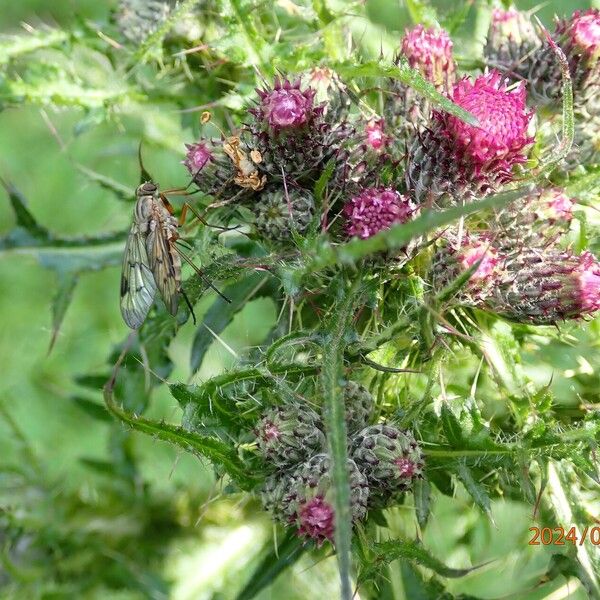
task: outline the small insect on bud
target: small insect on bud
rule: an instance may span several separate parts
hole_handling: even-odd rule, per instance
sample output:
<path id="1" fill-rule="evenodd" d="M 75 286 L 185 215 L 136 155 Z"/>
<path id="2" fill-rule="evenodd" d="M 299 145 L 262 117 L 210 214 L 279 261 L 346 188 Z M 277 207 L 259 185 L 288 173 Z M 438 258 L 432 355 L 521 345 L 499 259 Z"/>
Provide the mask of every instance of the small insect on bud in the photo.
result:
<path id="1" fill-rule="evenodd" d="M 325 443 L 320 417 L 311 409 L 305 406 L 297 404 L 290 404 L 271 408 L 267 411 L 255 427 L 256 439 L 259 451 L 267 464 L 272 467 L 281 468 L 292 466 L 306 459 L 312 454 L 321 450 Z"/>
<path id="2" fill-rule="evenodd" d="M 369 500 L 369 506 L 379 508 L 384 507 L 397 499 L 398 495 L 409 489 L 415 479 L 422 474 L 424 463 L 423 456 L 419 446 L 412 434 L 400 430 L 395 427 L 383 423 L 365 428 L 359 434 L 354 437 L 351 455 L 359 468 L 366 476 L 370 491 Z"/>
<path id="3" fill-rule="evenodd" d="M 288 490 L 283 499 L 284 511 L 290 524 L 296 527 L 299 536 L 314 539 L 319 545 L 327 540 L 332 541 L 335 527 L 335 512 L 333 506 L 333 491 L 331 470 L 332 462 L 329 456 L 325 454 L 319 454 L 298 466 L 292 475 Z M 369 490 L 366 478 L 360 471 L 354 461 L 349 459 L 347 465 L 350 487 L 350 500 L 351 518 L 354 523 L 363 519 L 366 514 Z"/>

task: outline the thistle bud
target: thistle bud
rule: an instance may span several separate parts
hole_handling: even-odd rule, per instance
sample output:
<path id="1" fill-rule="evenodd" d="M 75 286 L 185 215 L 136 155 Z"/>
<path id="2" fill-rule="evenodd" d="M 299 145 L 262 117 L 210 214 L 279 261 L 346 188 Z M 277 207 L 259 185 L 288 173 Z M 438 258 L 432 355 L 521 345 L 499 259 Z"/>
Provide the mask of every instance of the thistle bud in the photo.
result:
<path id="1" fill-rule="evenodd" d="M 325 104 L 318 104 L 315 100 L 316 90 L 310 87 L 303 89 L 300 78 L 294 82 L 284 79 L 276 78 L 273 88 L 257 89 L 259 99 L 256 107 L 248 110 L 252 117 L 246 128 L 246 141 L 248 146 L 258 151 L 262 157 L 260 169 L 275 178 L 285 178 L 297 181 L 306 180 L 313 181 L 320 175 L 320 170 L 338 150 L 342 139 L 341 132 L 342 126 L 331 122 L 325 116 Z"/>
<path id="2" fill-rule="evenodd" d="M 396 499 L 398 495 L 410 488 L 414 480 L 422 474 L 424 464 L 422 452 L 413 436 L 408 432 L 404 432 L 390 425 L 380 424 L 365 428 L 353 439 L 352 456 L 358 467 L 366 476 L 370 491 L 369 500 L 369 506 L 378 508 L 387 506 Z"/>
<path id="3" fill-rule="evenodd" d="M 492 293 L 496 279 L 501 273 L 503 261 L 503 257 L 492 244 L 489 238 L 482 234 L 465 234 L 460 237 L 456 235 L 446 234 L 434 256 L 431 271 L 432 288 L 435 292 L 439 292 L 456 280 L 459 276 L 477 265 L 468 280 L 458 292 L 456 299 L 462 304 L 475 306 L 479 305 Z"/>
<path id="4" fill-rule="evenodd" d="M 540 47 L 541 41 L 534 28 L 530 17 L 524 13 L 513 8 L 507 10 L 493 9 L 491 22 L 484 51 L 484 55 L 486 62 L 489 67 L 498 69 L 507 75 L 511 75 L 520 80 L 526 78 L 529 73 L 532 56 L 536 49 Z"/>
<path id="5" fill-rule="evenodd" d="M 502 279 L 498 282 L 493 295 L 487 301 L 488 306 L 496 312 L 518 322 L 536 324 L 553 324 L 566 319 L 576 319 L 593 313 L 600 309 L 600 264 L 591 253 L 585 252 L 578 256 L 555 249 L 535 253 L 531 250 L 518 255 L 508 264 Z"/>
<path id="6" fill-rule="evenodd" d="M 185 145 L 187 151 L 183 163 L 192 177 L 197 187 L 205 194 L 228 198 L 240 193 L 240 188 L 233 183 L 237 172 L 235 167 L 231 160 L 224 151 L 222 140 L 205 139 L 198 142 Z"/>
<path id="7" fill-rule="evenodd" d="M 272 407 L 263 416 L 255 428 L 256 440 L 260 454 L 268 465 L 280 469 L 291 466 L 305 460 L 312 454 L 321 450 L 324 445 L 325 441 L 320 418 L 314 411 L 307 407 L 294 404 Z"/>
<path id="8" fill-rule="evenodd" d="M 347 381 L 344 387 L 344 395 L 346 422 L 349 434 L 360 430 L 367 426 L 372 417 L 374 408 L 374 399 L 370 392 L 362 385 L 353 381 Z"/>
<path id="9" fill-rule="evenodd" d="M 335 514 L 333 502 L 333 490 L 331 470 L 332 462 L 329 456 L 325 454 L 320 454 L 313 457 L 303 464 L 299 465 L 292 475 L 288 492 L 284 497 L 282 501 L 288 522 L 296 527 L 299 536 L 313 539 L 320 544 L 327 540 L 332 541 L 335 528 Z M 354 461 L 349 459 L 347 464 L 350 486 L 350 501 L 351 515 L 353 523 L 362 520 L 366 514 L 369 492 L 366 478 L 359 470 Z"/>
<path id="10" fill-rule="evenodd" d="M 392 188 L 365 188 L 344 206 L 344 213 L 347 220 L 346 229 L 348 236 L 355 236 L 365 239 L 385 229 L 389 229 L 394 223 L 404 223 L 410 220 L 415 212 L 416 207 L 411 200 Z"/>
<path id="11" fill-rule="evenodd" d="M 395 60 L 398 64 L 403 56 L 407 59 L 409 66 L 417 70 L 441 92 L 447 94 L 451 92 L 455 79 L 456 67 L 452 52 L 453 44 L 447 32 L 442 29 L 426 29 L 420 24 L 410 30 L 407 30 L 401 44 L 401 49 Z M 430 103 L 415 93 L 413 89 L 395 80 L 391 80 L 385 99 L 384 113 L 397 139 L 402 147 L 416 130 L 423 130 L 427 125 L 431 112 Z"/>
<path id="12" fill-rule="evenodd" d="M 558 20 L 553 37 L 565 53 L 568 61 L 573 85 L 575 108 L 581 107 L 597 97 L 597 90 L 600 83 L 600 9 L 590 9 L 584 12 L 577 11 L 567 20 Z M 546 41 L 534 54 L 528 78 L 531 84 L 532 97 L 539 105 L 559 105 L 561 99 L 562 81 L 560 65 L 556 56 L 551 47 L 550 42 Z"/>
<path id="13" fill-rule="evenodd" d="M 349 109 L 351 104 L 346 85 L 342 81 L 336 72 L 328 67 L 324 66 L 322 67 L 315 67 L 302 75 L 301 80 L 304 83 L 315 92 L 314 101 L 319 105 L 323 106 L 323 114 L 329 122 L 339 121 L 345 118 Z"/>
<path id="14" fill-rule="evenodd" d="M 526 109 L 526 91 L 522 84 L 510 87 L 497 71 L 491 71 L 472 80 L 465 78 L 456 84 L 451 97 L 454 102 L 474 115 L 480 121 L 478 126 L 471 125 L 452 115 L 434 111 L 432 126 L 413 143 L 409 151 L 406 176 L 407 186 L 419 204 L 443 204 L 463 202 L 475 196 L 490 192 L 498 186 L 512 180 L 514 167 L 525 162 L 527 150 L 534 140 L 528 131 L 532 113 Z"/>
<path id="15" fill-rule="evenodd" d="M 573 215 L 574 200 L 568 196 L 562 188 L 555 187 L 543 190 L 538 190 L 509 204 L 495 215 L 492 230 L 495 245 L 503 254 L 510 255 L 520 252 L 523 248 L 535 247 L 542 248 L 555 244 L 569 230 Z"/>
<path id="16" fill-rule="evenodd" d="M 252 208 L 255 215 L 255 226 L 259 234 L 268 241 L 279 243 L 291 242 L 292 232 L 296 232 L 301 235 L 306 233 L 313 218 L 315 210 L 315 204 L 314 197 L 310 191 L 294 187 L 283 188 L 283 186 L 272 186 L 264 190 Z"/>
<path id="17" fill-rule="evenodd" d="M 418 71 L 440 91 L 448 91 L 452 88 L 456 68 L 452 53 L 453 43 L 445 30 L 432 28 L 426 29 L 419 23 L 412 30 L 407 30 L 401 45 L 402 53 L 407 59 L 410 66 Z"/>

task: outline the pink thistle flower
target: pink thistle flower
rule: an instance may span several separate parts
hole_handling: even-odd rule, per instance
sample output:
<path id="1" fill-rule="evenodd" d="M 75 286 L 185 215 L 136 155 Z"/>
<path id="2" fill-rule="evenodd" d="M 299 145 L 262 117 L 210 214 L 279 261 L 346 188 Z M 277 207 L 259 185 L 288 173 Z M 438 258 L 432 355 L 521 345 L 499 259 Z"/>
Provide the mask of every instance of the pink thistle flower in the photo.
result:
<path id="1" fill-rule="evenodd" d="M 347 232 L 349 236 L 355 236 L 365 239 L 385 229 L 389 228 L 395 223 L 403 223 L 409 221 L 416 209 L 411 200 L 392 188 L 366 188 L 345 205 L 344 212 L 347 219 Z"/>
<path id="2" fill-rule="evenodd" d="M 532 114 L 526 107 L 526 91 L 521 83 L 511 89 L 498 71 L 492 71 L 480 76 L 473 82 L 466 78 L 457 83 L 451 98 L 460 106 L 473 114 L 479 120 L 479 126 L 470 125 L 456 117 L 440 113 L 435 113 L 436 119 L 442 123 L 446 135 L 458 145 L 457 152 L 462 152 L 471 159 L 476 174 L 492 170 L 505 172 L 508 178 L 513 166 L 526 162 L 525 148 L 535 140 L 527 134 Z"/>
<path id="3" fill-rule="evenodd" d="M 488 46 L 495 47 L 498 51 L 502 45 L 508 42 L 513 44 L 516 47 L 524 45 L 524 49 L 529 51 L 540 44 L 539 39 L 532 24 L 529 16 L 511 6 L 508 10 L 498 9 L 492 9 L 492 17 L 488 34 Z M 526 60 L 526 56 L 518 56 L 521 61 Z"/>
<path id="4" fill-rule="evenodd" d="M 571 40 L 574 46 L 581 50 L 586 56 L 596 58 L 600 56 L 600 9 L 591 9 L 583 13 L 578 11 L 573 14 L 572 18 L 567 30 L 567 34 Z"/>
<path id="5" fill-rule="evenodd" d="M 578 319 L 600 310 L 600 262 L 588 251 L 576 257 L 567 252 L 553 250 L 542 253 L 526 253 L 516 257 L 508 269 L 503 279 L 498 281 L 496 292 L 489 302 L 490 307 L 497 312 L 513 320 L 538 324 L 553 324 L 564 319 Z"/>
<path id="6" fill-rule="evenodd" d="M 402 52 L 406 57 L 410 66 L 420 71 L 422 75 L 439 89 L 448 89 L 453 81 L 455 66 L 452 53 L 453 43 L 445 30 L 432 28 L 426 29 L 420 24 L 409 30 L 406 30 L 402 43 Z"/>
<path id="7" fill-rule="evenodd" d="M 575 202 L 560 188 L 553 188 L 542 193 L 539 198 L 539 202 L 540 208 L 538 216 L 540 218 L 546 219 L 552 223 L 559 223 L 570 222 L 573 217 L 573 209 Z"/>
<path id="8" fill-rule="evenodd" d="M 456 255 L 458 262 L 465 271 L 469 269 L 479 262 L 479 264 L 476 269 L 471 275 L 470 282 L 478 282 L 490 280 L 498 272 L 501 261 L 497 250 L 484 240 L 475 238 L 461 246 Z"/>
<path id="9" fill-rule="evenodd" d="M 387 143 L 387 137 L 384 131 L 384 119 L 373 119 L 368 122 L 366 128 L 366 139 L 368 147 L 376 151 L 378 151 L 385 147 Z"/>
<path id="10" fill-rule="evenodd" d="M 298 515 L 299 528 L 298 529 L 298 535 L 316 540 L 319 544 L 327 540 L 332 541 L 334 533 L 334 511 L 332 506 L 320 496 L 315 496 L 300 507 Z"/>
<path id="11" fill-rule="evenodd" d="M 585 252 L 579 257 L 580 261 L 578 269 L 578 294 L 582 312 L 585 313 L 591 313 L 600 309 L 600 264 L 594 256 L 589 252 Z"/>
<path id="12" fill-rule="evenodd" d="M 258 118 L 263 120 L 267 126 L 277 131 L 297 128 L 306 124 L 313 118 L 314 114 L 322 112 L 322 108 L 314 106 L 315 90 L 310 88 L 301 91 L 300 79 L 293 83 L 286 79 L 276 78 L 272 90 L 256 90 L 260 98 L 259 108 L 249 111 Z"/>
<path id="13" fill-rule="evenodd" d="M 192 144 L 184 144 L 187 150 L 186 157 L 182 162 L 186 167 L 191 175 L 195 175 L 203 169 L 209 161 L 213 161 L 213 155 L 209 149 L 208 144 L 202 141 Z"/>

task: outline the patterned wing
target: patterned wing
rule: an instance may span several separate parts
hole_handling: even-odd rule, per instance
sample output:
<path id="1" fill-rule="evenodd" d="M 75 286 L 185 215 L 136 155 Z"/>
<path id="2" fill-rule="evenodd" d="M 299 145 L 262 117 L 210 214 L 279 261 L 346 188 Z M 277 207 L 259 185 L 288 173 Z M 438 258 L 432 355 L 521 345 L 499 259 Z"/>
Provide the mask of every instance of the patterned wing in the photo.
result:
<path id="1" fill-rule="evenodd" d="M 138 227 L 135 223 L 132 227 L 126 243 L 123 261 L 120 292 L 121 296 L 120 306 L 123 319 L 130 328 L 137 329 L 142 325 L 152 305 L 157 289 L 152 272 L 150 268 L 144 237 L 140 232 Z"/>
<path id="2" fill-rule="evenodd" d="M 151 227 L 146 240 L 146 246 L 149 262 L 149 266 L 153 274 L 155 283 L 168 310 L 172 315 L 176 315 L 178 307 L 181 267 L 179 256 L 171 245 L 167 237 L 167 232 L 160 226 L 160 222 L 155 222 L 155 226 Z"/>

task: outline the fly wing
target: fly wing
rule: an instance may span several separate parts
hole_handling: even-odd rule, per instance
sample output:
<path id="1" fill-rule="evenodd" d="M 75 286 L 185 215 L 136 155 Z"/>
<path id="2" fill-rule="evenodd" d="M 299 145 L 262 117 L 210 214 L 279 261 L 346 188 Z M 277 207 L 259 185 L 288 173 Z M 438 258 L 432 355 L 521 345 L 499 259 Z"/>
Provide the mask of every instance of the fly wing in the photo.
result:
<path id="1" fill-rule="evenodd" d="M 135 223 L 132 227 L 126 243 L 123 261 L 120 292 L 121 296 L 120 305 L 123 319 L 130 328 L 137 329 L 142 325 L 152 305 L 157 289 L 153 275 L 149 265 L 149 261 L 145 243 L 145 237 L 139 230 Z"/>
<path id="2" fill-rule="evenodd" d="M 154 277 L 154 281 L 170 314 L 176 315 L 178 307 L 181 268 L 179 256 L 167 237 L 167 232 L 160 226 L 160 222 L 156 222 L 156 226 L 151 228 L 146 239 L 146 246 L 150 268 Z"/>

